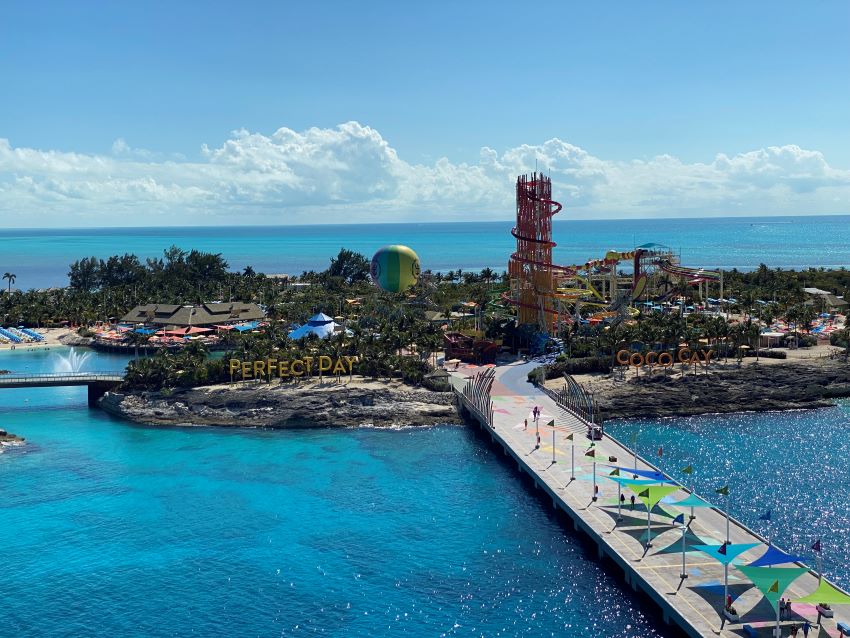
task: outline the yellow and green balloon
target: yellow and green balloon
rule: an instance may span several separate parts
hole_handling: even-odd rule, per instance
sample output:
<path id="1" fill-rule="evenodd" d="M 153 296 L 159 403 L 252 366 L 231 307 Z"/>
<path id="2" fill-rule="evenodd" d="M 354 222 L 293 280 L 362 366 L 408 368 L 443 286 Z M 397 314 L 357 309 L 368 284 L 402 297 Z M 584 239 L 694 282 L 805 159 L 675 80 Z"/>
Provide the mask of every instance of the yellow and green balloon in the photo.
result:
<path id="1" fill-rule="evenodd" d="M 370 272 L 372 280 L 377 286 L 386 291 L 395 293 L 402 292 L 415 285 L 420 275 L 420 264 L 418 256 L 411 248 L 401 245 L 389 245 L 379 249 L 372 258 Z"/>

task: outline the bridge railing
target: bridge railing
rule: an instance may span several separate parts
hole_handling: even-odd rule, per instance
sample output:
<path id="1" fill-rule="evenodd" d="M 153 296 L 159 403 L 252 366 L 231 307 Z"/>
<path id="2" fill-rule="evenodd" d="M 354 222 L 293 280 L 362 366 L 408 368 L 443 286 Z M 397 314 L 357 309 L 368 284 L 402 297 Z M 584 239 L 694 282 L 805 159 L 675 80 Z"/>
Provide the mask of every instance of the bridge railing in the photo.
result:
<path id="1" fill-rule="evenodd" d="M 124 372 L 73 372 L 69 373 L 42 373 L 20 374 L 12 374 L 0 375 L 0 384 L 7 383 L 42 382 L 83 381 L 122 381 L 124 378 Z"/>

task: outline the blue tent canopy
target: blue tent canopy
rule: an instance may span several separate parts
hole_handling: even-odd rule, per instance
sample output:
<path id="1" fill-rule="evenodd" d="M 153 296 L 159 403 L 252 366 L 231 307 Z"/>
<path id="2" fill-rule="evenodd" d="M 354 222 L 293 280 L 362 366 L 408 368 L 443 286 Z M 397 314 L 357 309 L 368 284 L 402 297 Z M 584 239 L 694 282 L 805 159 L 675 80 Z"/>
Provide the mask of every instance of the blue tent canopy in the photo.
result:
<path id="1" fill-rule="evenodd" d="M 764 555 L 763 555 L 748 565 L 752 567 L 763 567 L 780 564 L 800 562 L 804 561 L 805 557 L 791 555 L 773 546 L 769 546 Z"/>
<path id="2" fill-rule="evenodd" d="M 132 331 L 138 334 L 144 335 L 148 335 L 153 334 L 156 332 L 154 329 L 146 328 L 137 328 Z"/>
<path id="3" fill-rule="evenodd" d="M 259 325 L 259 322 L 255 321 L 246 324 L 234 326 L 234 329 L 240 332 L 244 332 L 256 329 Z"/>
<path id="4" fill-rule="evenodd" d="M 322 313 L 318 313 L 310 318 L 307 323 L 289 333 L 289 338 L 295 340 L 314 334 L 323 339 L 332 335 L 337 325 L 332 318 Z"/>

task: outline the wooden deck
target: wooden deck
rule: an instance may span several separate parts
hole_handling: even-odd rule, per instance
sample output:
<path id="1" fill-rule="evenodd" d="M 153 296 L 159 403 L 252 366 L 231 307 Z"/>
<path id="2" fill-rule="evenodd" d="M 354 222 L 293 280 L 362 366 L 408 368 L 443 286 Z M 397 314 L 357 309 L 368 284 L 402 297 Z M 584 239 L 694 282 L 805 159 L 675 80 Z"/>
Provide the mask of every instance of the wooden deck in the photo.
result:
<path id="1" fill-rule="evenodd" d="M 634 467 L 634 452 L 607 435 L 596 444 L 598 499 L 593 501 L 593 461 L 584 455 L 589 442 L 584 421 L 560 408 L 550 397 L 525 381 L 528 373 L 536 364 L 517 364 L 497 367 L 490 395 L 492 402 L 491 413 L 463 396 L 463 387 L 480 369 L 469 367 L 452 372 L 452 383 L 464 411 L 516 462 L 518 470 L 531 476 L 536 487 L 549 495 L 553 507 L 566 511 L 576 531 L 583 532 L 595 542 L 599 559 L 610 560 L 622 569 L 626 585 L 646 593 L 656 604 L 665 623 L 678 626 L 688 636 L 743 636 L 745 624 L 756 630 L 755 636 L 773 636 L 776 610 L 734 565 L 750 563 L 766 551 L 766 540 L 732 518 L 729 535 L 732 543 L 758 543 L 756 547 L 741 554 L 729 567 L 729 590 L 741 620 L 731 624 L 723 619 L 724 597 L 724 567 L 718 562 L 697 550 L 686 552 L 687 579 L 682 579 L 681 529 L 653 511 L 651 518 L 652 546 L 646 549 L 647 513 L 639 499 L 633 511 L 629 505 L 630 491 L 623 489 L 627 504 L 622 510 L 623 521 L 617 523 L 618 486 L 606 478 L 610 471 L 609 456 L 618 458 L 617 466 Z M 720 544 L 726 539 L 726 517 L 715 508 L 697 508 L 687 531 L 708 544 Z M 781 636 L 789 636 L 791 624 L 815 623 L 818 614 L 812 605 L 793 604 L 790 616 L 781 621 Z M 835 605 L 835 617 L 812 629 L 810 637 L 840 636 L 835 623 L 850 619 L 850 608 Z M 818 578 L 809 572 L 793 582 L 784 597 L 800 598 L 816 590 Z M 540 448 L 535 450 L 537 429 L 530 414 L 536 404 L 544 414 L 539 418 Z M 663 508 L 674 515 L 684 511 L 686 523 L 691 510 L 661 503 Z M 565 436 L 574 433 L 575 479 L 571 480 L 573 448 Z M 636 468 L 651 471 L 654 467 L 637 456 Z M 689 493 L 683 488 L 671 495 L 671 500 L 681 500 Z M 555 418 L 553 453 L 553 428 L 544 425 Z M 722 497 L 706 499 L 718 502 Z"/>

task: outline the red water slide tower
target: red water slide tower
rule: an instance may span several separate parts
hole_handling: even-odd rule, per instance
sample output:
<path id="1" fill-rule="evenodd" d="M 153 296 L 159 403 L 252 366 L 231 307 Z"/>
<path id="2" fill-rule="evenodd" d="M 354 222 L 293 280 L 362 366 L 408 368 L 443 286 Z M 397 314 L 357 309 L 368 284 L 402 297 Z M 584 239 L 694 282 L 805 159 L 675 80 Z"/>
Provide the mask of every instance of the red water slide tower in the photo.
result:
<path id="1" fill-rule="evenodd" d="M 563 268 L 552 264 L 552 248 L 557 245 L 552 240 L 552 217 L 562 209 L 561 205 L 551 199 L 551 178 L 535 172 L 531 176 L 522 175 L 517 178 L 516 189 L 516 225 L 511 232 L 517 242 L 516 251 L 510 257 L 508 268 L 511 284 L 511 290 L 508 301 L 517 307 L 517 325 L 536 325 L 540 331 L 551 334 L 555 331 L 558 315 L 554 297 L 555 289 L 555 272 Z"/>

